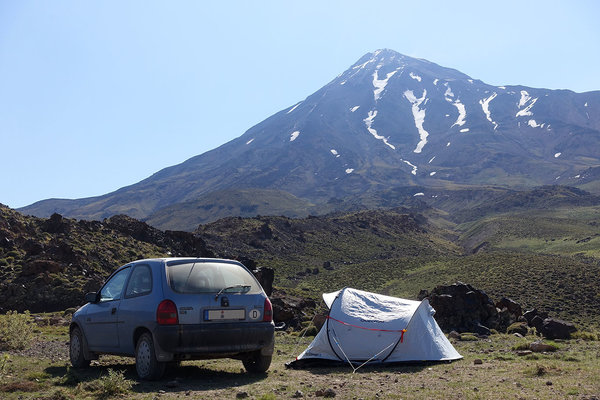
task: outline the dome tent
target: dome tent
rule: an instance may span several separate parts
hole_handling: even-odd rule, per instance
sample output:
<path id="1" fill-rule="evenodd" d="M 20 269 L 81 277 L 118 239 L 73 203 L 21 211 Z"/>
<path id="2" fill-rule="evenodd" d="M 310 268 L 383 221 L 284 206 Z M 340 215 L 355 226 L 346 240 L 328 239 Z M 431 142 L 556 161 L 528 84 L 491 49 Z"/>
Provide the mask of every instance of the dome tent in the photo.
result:
<path id="1" fill-rule="evenodd" d="M 383 363 L 429 361 L 450 361 L 462 358 L 445 336 L 433 317 L 435 312 L 427 300 L 419 301 L 408 300 L 347 288 L 336 292 L 323 294 L 323 299 L 330 310 L 325 323 L 310 345 L 289 365 L 298 367 L 316 360 L 330 360 L 363 365 L 367 363 Z"/>

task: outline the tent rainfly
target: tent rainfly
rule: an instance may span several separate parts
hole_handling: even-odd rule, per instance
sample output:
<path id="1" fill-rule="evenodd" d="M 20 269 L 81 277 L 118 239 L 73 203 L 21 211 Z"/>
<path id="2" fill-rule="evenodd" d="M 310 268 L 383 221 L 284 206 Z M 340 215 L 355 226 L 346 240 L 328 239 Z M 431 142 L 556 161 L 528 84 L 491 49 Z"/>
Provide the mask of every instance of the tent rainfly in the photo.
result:
<path id="1" fill-rule="evenodd" d="M 349 363 L 354 370 L 368 363 L 382 363 L 428 361 L 450 361 L 462 358 L 445 336 L 433 317 L 435 311 L 429 304 L 428 300 L 418 301 L 408 300 L 347 288 L 335 292 L 323 294 L 323 299 L 330 310 L 325 323 L 310 345 L 297 358 L 290 366 L 300 366 L 313 360 L 331 360 Z"/>

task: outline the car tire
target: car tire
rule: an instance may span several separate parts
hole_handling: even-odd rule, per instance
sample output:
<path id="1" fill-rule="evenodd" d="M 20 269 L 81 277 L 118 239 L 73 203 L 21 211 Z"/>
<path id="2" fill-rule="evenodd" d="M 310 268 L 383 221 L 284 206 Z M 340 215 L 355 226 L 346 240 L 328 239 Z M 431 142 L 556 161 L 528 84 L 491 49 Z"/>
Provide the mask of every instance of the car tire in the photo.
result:
<path id="1" fill-rule="evenodd" d="M 163 362 L 159 362 L 156 358 L 154 345 L 152 337 L 149 333 L 146 332 L 140 336 L 137 342 L 135 355 L 136 363 L 136 370 L 139 378 L 143 380 L 158 380 L 164 373 L 166 364 Z"/>
<path id="2" fill-rule="evenodd" d="M 69 351 L 69 355 L 71 364 L 74 368 L 82 368 L 90 366 L 90 360 L 86 359 L 84 355 L 84 338 L 80 328 L 76 327 L 70 333 Z"/>
<path id="3" fill-rule="evenodd" d="M 242 360 L 244 366 L 247 372 L 252 373 L 262 373 L 266 372 L 269 368 L 272 360 L 272 355 L 262 355 L 260 351 L 257 351 L 252 353 L 247 357 Z"/>

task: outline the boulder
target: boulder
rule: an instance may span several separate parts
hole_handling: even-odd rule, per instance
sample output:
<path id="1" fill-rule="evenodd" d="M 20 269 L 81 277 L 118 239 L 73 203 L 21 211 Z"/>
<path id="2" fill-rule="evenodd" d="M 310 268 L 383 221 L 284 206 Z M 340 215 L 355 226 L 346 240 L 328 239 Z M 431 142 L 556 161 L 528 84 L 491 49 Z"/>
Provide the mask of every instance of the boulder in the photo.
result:
<path id="1" fill-rule="evenodd" d="M 252 272 L 259 282 L 265 291 L 267 296 L 271 296 L 273 289 L 274 273 L 274 269 L 267 267 L 258 267 L 252 271 Z"/>
<path id="2" fill-rule="evenodd" d="M 535 341 L 537 342 L 534 342 L 529 345 L 529 349 L 533 352 L 553 352 L 559 349 L 557 348 L 559 347 L 550 344 L 546 344 L 539 341 Z"/>
<path id="3" fill-rule="evenodd" d="M 544 336 L 549 339 L 570 339 L 572 333 L 577 331 L 576 327 L 572 323 L 557 319 L 553 318 L 547 318 L 543 321 L 541 329 L 539 332 Z"/>
<path id="4" fill-rule="evenodd" d="M 547 312 L 542 312 L 534 308 L 534 309 L 526 311 L 523 315 L 527 322 L 530 326 L 536 326 L 532 324 L 533 319 L 537 316 L 539 316 L 542 321 L 547 318 L 549 317 Z"/>
<path id="5" fill-rule="evenodd" d="M 484 291 L 476 289 L 470 285 L 460 282 L 447 286 L 439 286 L 433 289 L 429 295 L 429 301 L 431 305 L 436 311 L 435 318 L 442 330 L 446 332 L 453 330 L 460 332 L 473 332 L 482 335 L 490 335 L 490 329 L 498 329 L 498 312 L 494 304 Z M 421 291 L 420 295 L 423 296 L 425 292 Z"/>
<path id="6" fill-rule="evenodd" d="M 70 223 L 68 219 L 63 218 L 60 214 L 54 213 L 43 223 L 41 227 L 45 232 L 52 233 L 68 233 L 70 230 Z"/>
<path id="7" fill-rule="evenodd" d="M 531 320 L 531 321 L 529 324 L 530 326 L 535 327 L 538 333 L 541 333 L 544 320 L 541 316 L 537 315 L 535 315 Z"/>
<path id="8" fill-rule="evenodd" d="M 271 301 L 273 306 L 273 318 L 276 324 L 283 322 L 288 326 L 295 328 L 300 328 L 301 322 L 313 317 L 313 311 L 316 306 L 315 300 L 307 299 L 289 295 L 281 291 L 275 291 L 271 297 Z"/>
<path id="9" fill-rule="evenodd" d="M 509 298 L 503 297 L 501 300 L 497 302 L 495 306 L 499 309 L 503 309 L 504 308 L 508 309 L 509 312 L 514 315 L 515 321 L 522 315 L 522 309 L 520 305 L 520 304 Z"/>

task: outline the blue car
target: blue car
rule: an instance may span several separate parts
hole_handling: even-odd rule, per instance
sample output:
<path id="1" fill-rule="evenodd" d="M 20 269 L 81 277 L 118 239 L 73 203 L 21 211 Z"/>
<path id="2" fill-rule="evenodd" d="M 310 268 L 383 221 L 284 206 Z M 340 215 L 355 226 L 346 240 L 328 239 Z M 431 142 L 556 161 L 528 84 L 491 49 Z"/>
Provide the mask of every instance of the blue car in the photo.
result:
<path id="1" fill-rule="evenodd" d="M 201 258 L 164 258 L 139 260 L 120 267 L 110 276 L 99 291 L 86 294 L 85 299 L 88 303 L 75 312 L 70 327 L 70 361 L 74 368 L 86 367 L 101 354 L 113 354 L 135 357 L 138 376 L 145 380 L 156 380 L 164 374 L 166 364 L 186 360 L 224 358 L 240 359 L 248 372 L 259 373 L 267 371 L 271 362 L 274 345 L 274 328 L 271 303 L 257 280 L 243 264 L 232 260 Z"/>

